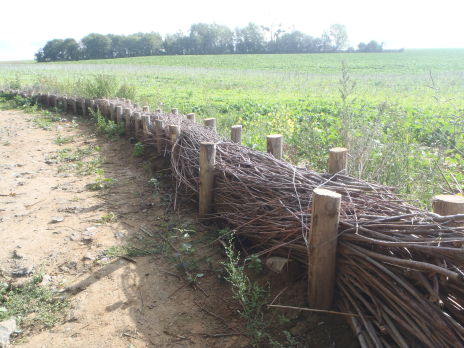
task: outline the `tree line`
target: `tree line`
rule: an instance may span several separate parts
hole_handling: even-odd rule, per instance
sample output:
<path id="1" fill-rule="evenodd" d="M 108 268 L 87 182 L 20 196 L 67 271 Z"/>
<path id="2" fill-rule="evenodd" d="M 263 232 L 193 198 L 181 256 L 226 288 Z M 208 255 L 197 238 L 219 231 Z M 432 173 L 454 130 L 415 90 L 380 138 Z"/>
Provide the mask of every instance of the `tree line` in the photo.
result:
<path id="1" fill-rule="evenodd" d="M 191 25 L 189 32 L 185 34 L 181 32 L 166 35 L 163 40 L 161 35 L 155 32 L 126 35 L 105 35 L 94 33 L 87 35 L 78 42 L 74 38 L 49 40 L 35 55 L 37 62 L 63 61 L 90 59 L 119 58 L 128 57 L 162 55 L 187 55 L 220 54 L 295 53 L 315 53 L 349 51 L 347 52 L 383 52 L 383 43 L 379 43 L 373 40 L 368 43 L 360 43 L 356 49 L 348 47 L 348 35 L 345 25 L 335 24 L 331 26 L 319 37 L 314 37 L 297 30 L 287 31 L 280 27 L 276 28 L 260 26 L 251 22 L 245 27 L 232 30 L 226 26 L 217 24 L 198 23 Z"/>

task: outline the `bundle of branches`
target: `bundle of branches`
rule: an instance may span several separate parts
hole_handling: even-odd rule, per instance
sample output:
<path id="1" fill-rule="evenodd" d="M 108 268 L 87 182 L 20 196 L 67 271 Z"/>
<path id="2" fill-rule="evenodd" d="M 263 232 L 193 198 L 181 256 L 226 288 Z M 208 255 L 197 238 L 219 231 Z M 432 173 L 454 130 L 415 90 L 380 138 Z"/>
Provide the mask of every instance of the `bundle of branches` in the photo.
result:
<path id="1" fill-rule="evenodd" d="M 363 347 L 400 345 L 398 346 L 454 347 L 461 346 L 464 339 L 462 307 L 464 303 L 464 251 L 464 228 L 453 225 L 464 216 L 442 217 L 416 208 L 398 198 L 389 187 L 370 184 L 348 176 L 322 174 L 296 167 L 265 154 L 231 143 L 219 142 L 217 146 L 215 196 L 216 215 L 232 226 L 236 234 L 243 236 L 252 242 L 254 248 L 260 248 L 263 254 L 277 253 L 307 264 L 307 234 L 310 227 L 312 191 L 320 186 L 342 194 L 337 263 L 337 305 L 341 310 L 358 314 L 350 320 Z M 195 129 L 194 134 L 183 126 L 183 134 L 178 141 L 178 151 L 172 155 L 172 166 L 179 185 L 195 193 L 198 186 L 198 154 L 200 141 L 211 140 L 202 133 L 205 129 Z"/>

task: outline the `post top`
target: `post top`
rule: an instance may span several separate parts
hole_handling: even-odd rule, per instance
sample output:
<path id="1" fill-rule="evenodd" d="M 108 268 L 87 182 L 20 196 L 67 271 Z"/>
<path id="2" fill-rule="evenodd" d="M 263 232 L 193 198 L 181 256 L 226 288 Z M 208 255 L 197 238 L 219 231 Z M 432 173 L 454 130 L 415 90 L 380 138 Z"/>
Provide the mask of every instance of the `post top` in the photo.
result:
<path id="1" fill-rule="evenodd" d="M 204 121 L 213 120 L 217 119 L 215 118 L 205 118 Z"/>
<path id="2" fill-rule="evenodd" d="M 314 189 L 313 193 L 319 196 L 323 196 L 333 198 L 340 199 L 342 195 L 334 191 L 322 188 L 317 188 L 315 189 Z"/>
<path id="3" fill-rule="evenodd" d="M 448 203 L 460 204 L 464 204 L 464 196 L 456 195 L 447 195 L 441 194 L 443 195 L 437 195 L 433 197 L 433 201 L 440 201 Z"/>
<path id="4" fill-rule="evenodd" d="M 348 151 L 348 149 L 343 147 L 334 147 L 336 148 L 332 148 L 331 147 L 330 152 L 344 152 Z"/>
<path id="5" fill-rule="evenodd" d="M 234 125 L 230 127 L 234 129 L 241 128 L 242 128 L 242 125 Z"/>
<path id="6" fill-rule="evenodd" d="M 277 138 L 281 138 L 284 137 L 280 134 L 270 134 L 272 135 L 268 135 L 267 138 L 273 139 Z"/>

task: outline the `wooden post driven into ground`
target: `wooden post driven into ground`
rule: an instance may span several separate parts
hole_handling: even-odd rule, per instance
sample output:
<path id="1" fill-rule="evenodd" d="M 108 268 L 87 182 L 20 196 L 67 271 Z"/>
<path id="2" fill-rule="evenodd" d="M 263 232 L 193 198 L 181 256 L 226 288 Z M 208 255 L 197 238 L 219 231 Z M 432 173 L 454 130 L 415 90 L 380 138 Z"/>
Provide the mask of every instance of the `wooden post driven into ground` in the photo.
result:
<path id="1" fill-rule="evenodd" d="M 348 148 L 337 147 L 335 148 L 330 149 L 329 156 L 328 167 L 328 171 L 330 174 L 334 174 L 338 173 L 343 174 L 347 174 L 347 160 Z"/>
<path id="2" fill-rule="evenodd" d="M 271 154 L 277 159 L 282 159 L 283 153 L 283 136 L 279 134 L 276 134 L 272 135 L 268 135 L 267 138 L 267 152 Z"/>
<path id="3" fill-rule="evenodd" d="M 155 130 L 156 148 L 158 153 L 160 154 L 162 151 L 164 142 L 163 139 L 164 134 L 163 125 L 163 120 L 158 119 L 156 120 L 155 121 Z"/>
<path id="4" fill-rule="evenodd" d="M 311 227 L 308 238 L 308 301 L 311 308 L 318 309 L 329 309 L 332 305 L 335 276 L 336 255 L 337 243 L 337 236 L 339 221 L 341 195 L 335 192 L 326 189 L 316 188 L 313 192 Z"/>
<path id="5" fill-rule="evenodd" d="M 432 208 L 434 213 L 444 216 L 455 215 L 460 214 L 464 214 L 464 196 L 452 195 L 435 195 L 432 200 Z M 464 225 L 464 221 L 460 221 L 459 225 Z"/>
<path id="6" fill-rule="evenodd" d="M 170 141 L 171 141 L 173 148 L 177 140 L 180 135 L 181 130 L 179 125 L 170 125 L 169 128 Z"/>
<path id="7" fill-rule="evenodd" d="M 242 132 L 242 125 L 234 125 L 232 126 L 231 127 L 231 138 L 232 142 L 236 143 L 240 145 L 241 144 Z"/>
<path id="8" fill-rule="evenodd" d="M 203 120 L 204 124 L 205 127 L 208 128 L 213 129 L 211 130 L 216 131 L 216 118 L 207 118 Z"/>
<path id="9" fill-rule="evenodd" d="M 177 108 L 172 108 L 171 112 L 173 113 L 171 114 L 178 115 L 178 113 L 179 113 Z"/>
<path id="10" fill-rule="evenodd" d="M 200 167 L 199 199 L 199 215 L 201 219 L 205 217 L 213 212 L 214 192 L 214 174 L 216 151 L 216 144 L 211 142 L 202 142 L 200 145 L 199 161 Z"/>
<path id="11" fill-rule="evenodd" d="M 186 115 L 187 119 L 188 119 L 194 122 L 195 122 L 195 113 L 189 113 Z"/>

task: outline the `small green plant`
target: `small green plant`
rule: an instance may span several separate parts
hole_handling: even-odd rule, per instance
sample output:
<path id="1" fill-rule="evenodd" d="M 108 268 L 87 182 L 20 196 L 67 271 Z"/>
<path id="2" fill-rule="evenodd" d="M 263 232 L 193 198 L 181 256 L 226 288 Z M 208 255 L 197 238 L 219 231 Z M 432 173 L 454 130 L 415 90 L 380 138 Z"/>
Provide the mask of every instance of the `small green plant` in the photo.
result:
<path id="1" fill-rule="evenodd" d="M 232 285 L 233 296 L 241 305 L 240 315 L 246 320 L 246 326 L 249 337 L 253 346 L 257 346 L 262 342 L 271 340 L 270 335 L 265 331 L 267 324 L 264 319 L 263 309 L 266 301 L 266 291 L 257 284 L 252 282 L 245 273 L 244 267 L 239 265 L 240 258 L 239 253 L 234 250 L 233 245 L 233 237 L 230 235 L 226 242 L 225 253 L 226 251 L 226 260 L 223 264 L 227 275 L 226 280 Z"/>
<path id="2" fill-rule="evenodd" d="M 263 266 L 261 260 L 258 255 L 252 254 L 246 260 L 248 269 L 249 269 L 255 273 L 259 273 L 263 270 Z"/>
<path id="3" fill-rule="evenodd" d="M 66 144 L 70 143 L 74 141 L 74 137 L 72 136 L 63 136 L 60 134 L 55 138 L 54 142 L 55 144 L 60 145 Z"/>
<path id="4" fill-rule="evenodd" d="M 21 286 L 16 287 L 5 282 L 0 282 L 0 307 L 4 309 L 0 311 L 0 321 L 13 317 L 15 317 L 20 326 L 32 326 L 38 329 L 51 327 L 57 323 L 63 316 L 63 311 L 69 304 L 68 300 L 59 297 L 55 289 L 42 285 L 43 275 L 36 275 L 29 281 Z"/>
<path id="5" fill-rule="evenodd" d="M 95 181 L 94 183 L 87 184 L 86 187 L 88 190 L 95 191 L 107 189 L 111 187 L 115 184 L 116 180 L 112 178 L 98 177 Z"/>
<path id="6" fill-rule="evenodd" d="M 139 142 L 137 142 L 134 146 L 133 151 L 133 155 L 136 157 L 140 157 L 144 155 L 144 147 L 143 143 Z"/>
<path id="7" fill-rule="evenodd" d="M 117 218 L 116 214 L 112 212 L 109 213 L 104 215 L 100 218 L 100 223 L 107 224 L 105 223 L 109 223 L 113 221 Z"/>
<path id="8" fill-rule="evenodd" d="M 91 115 L 96 124 L 97 133 L 100 134 L 111 136 L 120 135 L 124 134 L 125 130 L 124 126 L 120 124 L 118 124 L 111 120 L 106 119 L 99 111 L 95 112 L 96 111 L 91 111 Z"/>

